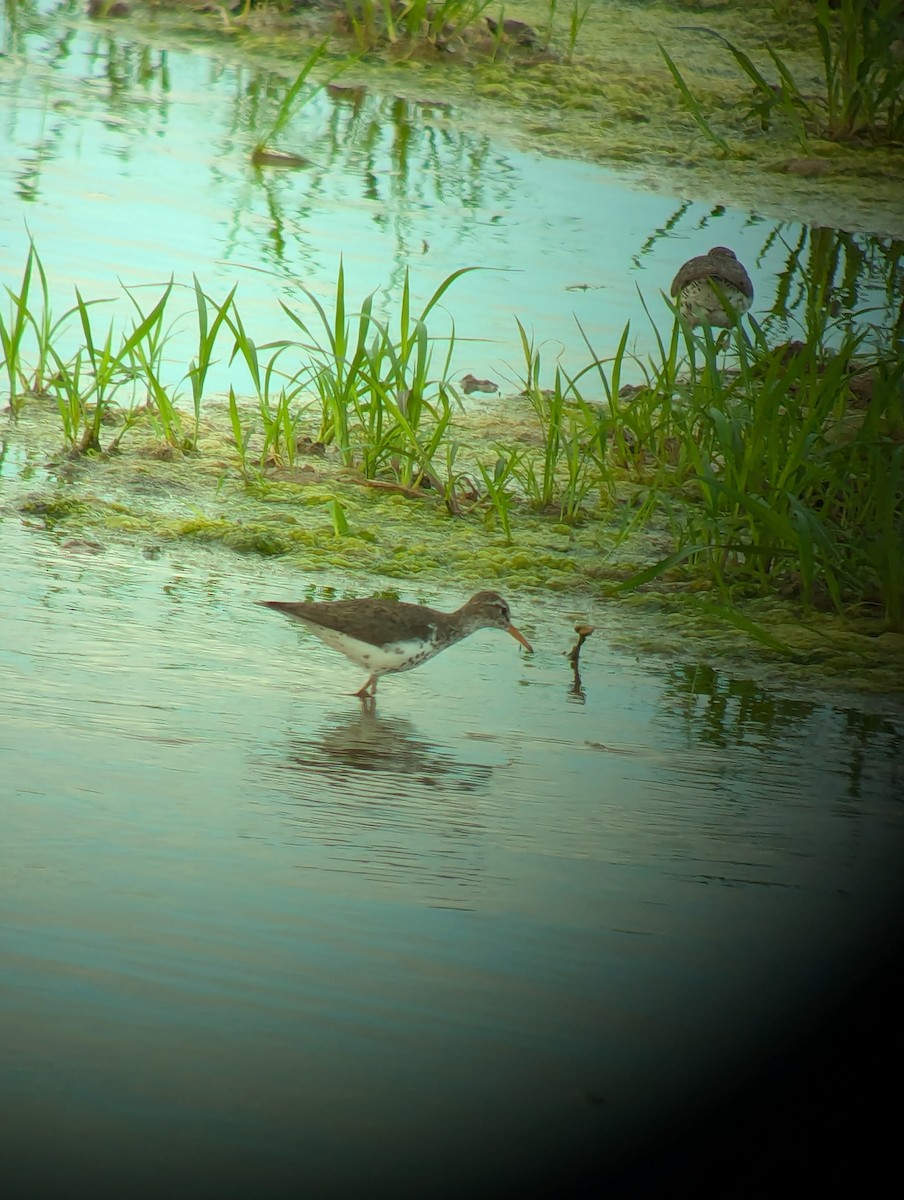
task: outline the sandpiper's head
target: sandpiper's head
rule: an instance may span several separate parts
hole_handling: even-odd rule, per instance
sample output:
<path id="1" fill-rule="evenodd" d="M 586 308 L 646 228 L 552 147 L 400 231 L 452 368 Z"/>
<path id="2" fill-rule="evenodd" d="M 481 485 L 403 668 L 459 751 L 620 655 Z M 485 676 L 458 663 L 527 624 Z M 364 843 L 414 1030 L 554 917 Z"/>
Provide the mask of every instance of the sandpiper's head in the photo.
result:
<path id="1" fill-rule="evenodd" d="M 736 261 L 737 260 L 736 255 L 731 249 L 723 246 L 717 246 L 710 249 L 708 253 L 712 256 L 729 258 Z"/>
<path id="2" fill-rule="evenodd" d="M 523 645 L 528 651 L 532 651 L 532 646 L 516 627 L 512 624 L 509 606 L 502 596 L 493 591 L 481 591 L 473 596 L 463 607 L 462 612 L 474 629 L 493 627 L 502 629 L 507 632 Z"/>

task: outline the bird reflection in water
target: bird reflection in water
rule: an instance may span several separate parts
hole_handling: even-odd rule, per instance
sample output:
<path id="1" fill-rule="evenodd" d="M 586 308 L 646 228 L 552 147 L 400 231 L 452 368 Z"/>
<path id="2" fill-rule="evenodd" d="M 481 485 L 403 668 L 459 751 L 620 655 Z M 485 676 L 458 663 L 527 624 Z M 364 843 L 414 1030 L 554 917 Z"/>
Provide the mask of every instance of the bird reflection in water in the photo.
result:
<path id="1" fill-rule="evenodd" d="M 487 875 L 486 846 L 488 813 L 500 807 L 505 781 L 495 766 L 458 759 L 452 747 L 437 746 L 416 735 L 415 726 L 403 718 L 378 716 L 371 706 L 363 706 L 354 713 L 338 712 L 305 735 L 293 735 L 278 766 L 284 781 L 275 811 L 282 829 L 280 840 L 297 848 L 299 866 L 378 880 L 381 886 L 401 889 L 422 904 L 471 909 Z"/>
<path id="2" fill-rule="evenodd" d="M 352 773 L 384 774 L 388 776 L 402 776 L 426 789 L 444 789 L 457 792 L 473 792 L 487 785 L 493 774 L 492 766 L 459 760 L 449 748 L 442 748 L 416 735 L 416 727 L 405 718 L 380 716 L 372 706 L 365 706 L 354 712 L 339 712 L 310 739 L 292 739 L 288 765 L 309 774 L 315 772 L 348 789 L 353 783 Z"/>

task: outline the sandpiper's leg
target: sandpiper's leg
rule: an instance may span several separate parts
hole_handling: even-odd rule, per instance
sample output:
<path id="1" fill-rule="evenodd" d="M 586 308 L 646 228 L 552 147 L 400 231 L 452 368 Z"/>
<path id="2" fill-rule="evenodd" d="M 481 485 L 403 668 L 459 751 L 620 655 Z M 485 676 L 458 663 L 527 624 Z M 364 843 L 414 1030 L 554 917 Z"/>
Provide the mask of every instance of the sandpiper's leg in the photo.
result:
<path id="1" fill-rule="evenodd" d="M 375 699 L 377 679 L 377 675 L 371 675 L 366 681 L 364 685 L 354 694 L 364 702 Z"/>

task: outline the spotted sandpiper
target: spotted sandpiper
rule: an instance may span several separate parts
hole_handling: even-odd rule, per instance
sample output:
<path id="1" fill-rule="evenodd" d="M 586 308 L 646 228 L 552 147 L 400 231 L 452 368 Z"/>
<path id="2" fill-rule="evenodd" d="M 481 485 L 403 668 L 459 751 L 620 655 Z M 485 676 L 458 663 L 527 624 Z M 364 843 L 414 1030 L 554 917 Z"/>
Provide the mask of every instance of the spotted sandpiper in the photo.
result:
<path id="1" fill-rule="evenodd" d="M 716 246 L 704 255 L 693 257 L 680 268 L 671 285 L 670 294 L 675 299 L 681 313 L 692 326 L 705 324 L 729 328 L 748 310 L 753 300 L 754 290 L 746 270 L 729 247 Z"/>
<path id="2" fill-rule="evenodd" d="M 509 633 L 530 652 L 530 643 L 511 622 L 509 605 L 494 591 L 480 591 L 453 613 L 445 613 L 429 607 L 377 598 L 316 602 L 258 601 L 262 605 L 282 612 L 300 622 L 329 646 L 341 652 L 371 674 L 356 694 L 364 702 L 374 700 L 379 676 L 412 669 L 453 644 L 483 628 L 499 628 Z"/>

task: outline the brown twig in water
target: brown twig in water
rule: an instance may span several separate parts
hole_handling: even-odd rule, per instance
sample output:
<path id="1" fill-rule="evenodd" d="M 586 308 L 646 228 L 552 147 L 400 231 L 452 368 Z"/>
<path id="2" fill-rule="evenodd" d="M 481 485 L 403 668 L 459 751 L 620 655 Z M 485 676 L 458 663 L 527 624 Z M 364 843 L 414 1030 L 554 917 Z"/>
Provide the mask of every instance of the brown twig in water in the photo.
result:
<path id="1" fill-rule="evenodd" d="M 413 488 L 393 481 L 378 480 L 370 479 L 362 479 L 353 481 L 365 487 L 382 490 L 395 492 L 412 498 L 423 499 L 425 494 L 422 489 Z"/>
<path id="2" fill-rule="evenodd" d="M 575 631 L 578 635 L 578 640 L 568 653 L 568 660 L 577 671 L 579 663 L 579 657 L 581 648 L 586 640 L 595 630 L 594 626 L 579 623 L 575 625 Z"/>

